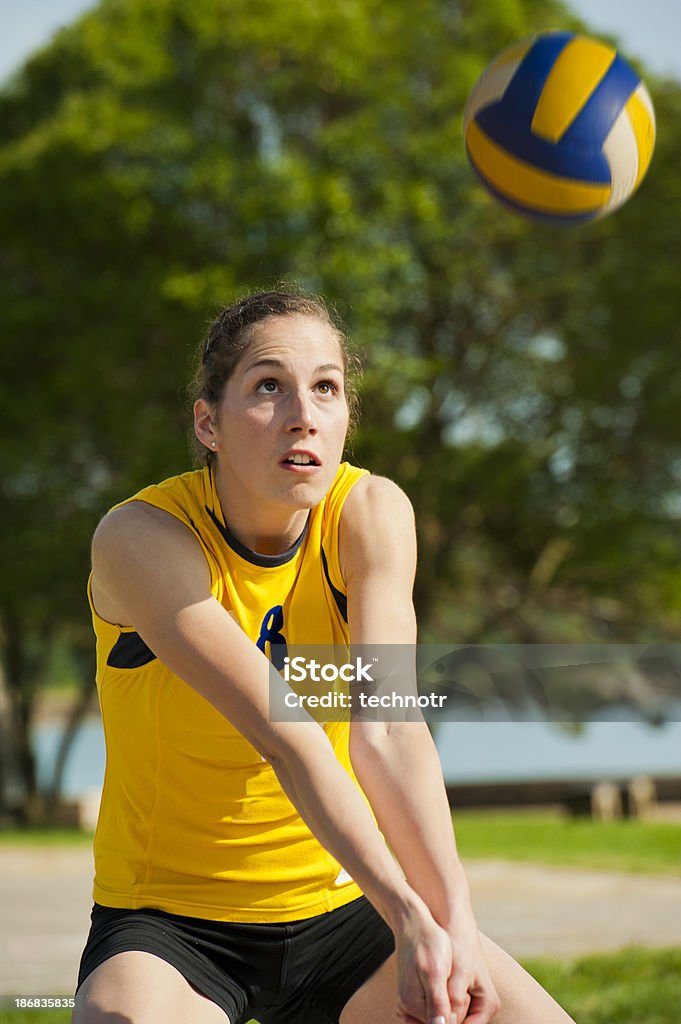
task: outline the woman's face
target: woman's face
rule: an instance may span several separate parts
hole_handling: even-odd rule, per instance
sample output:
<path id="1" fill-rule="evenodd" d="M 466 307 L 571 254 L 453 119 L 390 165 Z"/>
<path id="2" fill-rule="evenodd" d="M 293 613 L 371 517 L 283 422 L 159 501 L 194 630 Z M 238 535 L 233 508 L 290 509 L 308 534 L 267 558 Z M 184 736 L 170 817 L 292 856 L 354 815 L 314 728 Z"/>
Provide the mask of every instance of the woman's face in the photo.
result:
<path id="1" fill-rule="evenodd" d="M 250 343 L 229 378 L 213 424 L 217 446 L 219 472 L 234 494 L 246 499 L 294 509 L 310 508 L 319 503 L 331 486 L 341 460 L 348 424 L 348 409 L 344 388 L 343 359 L 339 342 L 333 330 L 316 317 L 295 314 L 271 317 L 256 326 Z"/>

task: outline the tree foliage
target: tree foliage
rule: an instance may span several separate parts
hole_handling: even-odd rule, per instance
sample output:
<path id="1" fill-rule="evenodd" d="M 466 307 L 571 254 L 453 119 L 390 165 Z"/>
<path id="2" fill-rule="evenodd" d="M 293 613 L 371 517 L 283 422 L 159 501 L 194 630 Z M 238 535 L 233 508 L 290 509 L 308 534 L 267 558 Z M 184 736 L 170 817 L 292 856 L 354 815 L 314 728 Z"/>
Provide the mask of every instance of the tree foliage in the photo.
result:
<path id="1" fill-rule="evenodd" d="M 0 96 L 0 297 L 5 339 L 0 350 L 3 429 L 0 604 L 8 685 L 25 699 L 25 719 L 50 636 L 68 629 L 74 645 L 89 643 L 83 592 L 90 535 L 100 513 L 141 485 L 187 467 L 184 389 L 196 343 L 212 308 L 246 290 L 289 278 L 335 299 L 367 361 L 363 428 L 353 445 L 356 458 L 402 483 L 417 506 L 421 556 L 417 595 L 425 635 L 442 640 L 640 638 L 677 636 L 680 448 L 679 292 L 674 278 L 681 196 L 676 169 L 681 155 L 681 91 L 671 82 L 652 82 L 659 127 L 658 153 L 638 196 L 607 222 L 559 232 L 512 217 L 484 196 L 466 164 L 461 137 L 462 106 L 477 75 L 499 49 L 539 28 L 575 25 L 558 0 L 423 0 L 334 0 L 292 8 L 267 0 L 106 0 L 31 59 Z"/>

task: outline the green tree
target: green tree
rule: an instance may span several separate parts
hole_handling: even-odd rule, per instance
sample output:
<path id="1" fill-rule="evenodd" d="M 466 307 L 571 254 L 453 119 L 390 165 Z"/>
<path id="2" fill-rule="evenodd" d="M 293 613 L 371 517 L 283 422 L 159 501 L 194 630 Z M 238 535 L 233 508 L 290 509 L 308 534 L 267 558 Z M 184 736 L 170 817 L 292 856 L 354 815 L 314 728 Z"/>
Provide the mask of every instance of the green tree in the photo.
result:
<path id="1" fill-rule="evenodd" d="M 540 27 L 574 24 L 558 0 L 426 0 L 416 8 L 406 0 L 337 0 L 288 8 L 269 0 L 106 0 L 34 57 L 0 95 L 0 299 L 5 335 L 0 355 L 3 424 L 0 611 L 4 661 L 28 792 L 35 787 L 27 733 L 51 638 L 66 635 L 79 650 L 89 642 L 84 590 L 91 530 L 104 509 L 145 483 L 183 469 L 187 462 L 182 394 L 198 335 L 211 308 L 244 290 L 288 277 L 335 299 L 367 357 L 363 428 L 354 445 L 357 458 L 400 481 L 416 503 L 422 561 L 416 593 L 425 635 L 446 639 L 677 635 L 677 611 L 678 373 L 674 357 L 678 299 L 672 267 L 658 260 L 679 247 L 673 229 L 681 198 L 674 182 L 681 149 L 678 87 L 656 83 L 661 140 L 652 170 L 637 199 L 610 221 L 560 234 L 508 215 L 483 195 L 464 159 L 460 123 L 464 101 L 477 75 L 497 50 Z"/>

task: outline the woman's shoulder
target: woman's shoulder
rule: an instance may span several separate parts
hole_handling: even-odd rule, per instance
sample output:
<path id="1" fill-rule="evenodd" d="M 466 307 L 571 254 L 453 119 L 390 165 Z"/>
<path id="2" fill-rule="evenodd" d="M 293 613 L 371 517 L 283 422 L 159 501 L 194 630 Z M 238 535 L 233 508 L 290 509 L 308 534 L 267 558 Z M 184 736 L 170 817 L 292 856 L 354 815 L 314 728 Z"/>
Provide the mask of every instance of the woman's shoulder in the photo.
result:
<path id="1" fill-rule="evenodd" d="M 210 594 L 210 576 L 205 558 L 195 536 L 180 519 L 162 508 L 141 500 L 132 499 L 113 508 L 103 517 L 94 533 L 91 552 L 92 564 L 91 590 L 93 607 L 98 616 L 111 623 L 129 624 L 134 621 L 133 612 L 135 595 L 156 595 L 171 587 L 170 579 L 197 580 L 200 587 Z"/>
<path id="2" fill-rule="evenodd" d="M 343 508 L 342 521 L 348 522 L 355 521 L 361 525 L 364 520 L 374 520 L 384 523 L 392 514 L 402 518 L 406 515 L 413 520 L 413 508 L 410 500 L 402 488 L 390 478 L 367 473 L 357 480 L 348 495 Z"/>
<path id="3" fill-rule="evenodd" d="M 113 506 L 110 511 L 125 507 L 133 503 L 143 503 L 170 511 L 173 511 L 199 503 L 204 503 L 211 486 L 209 468 L 204 468 L 172 476 L 161 481 L 144 487 L 129 497 Z"/>
<path id="4" fill-rule="evenodd" d="M 187 526 L 192 526 L 192 518 L 196 507 L 200 507 L 205 498 L 205 470 L 199 470 L 168 478 L 158 483 L 147 486 L 111 508 L 99 522 L 93 538 L 93 551 L 99 549 L 128 550 L 133 547 L 158 543 L 186 544 Z"/>
<path id="5" fill-rule="evenodd" d="M 130 530 L 141 531 L 161 529 L 172 530 L 172 519 L 178 520 L 185 526 L 191 526 L 198 510 L 203 508 L 206 500 L 206 491 L 210 484 L 207 470 L 196 470 L 164 479 L 160 482 L 148 485 L 127 498 L 111 507 L 101 520 L 95 534 L 95 539 Z"/>
<path id="6" fill-rule="evenodd" d="M 144 501 L 134 498 L 113 508 L 100 520 L 94 534 L 92 544 L 93 552 L 104 550 L 124 554 L 134 549 L 149 548 L 161 543 L 166 544 L 181 544 L 189 534 L 184 524 L 164 509 Z"/>
<path id="7" fill-rule="evenodd" d="M 413 552 L 415 543 L 415 528 L 414 513 L 411 501 L 399 485 L 389 478 L 375 475 L 369 475 L 359 480 L 348 496 L 343 508 L 339 525 L 339 559 L 344 579 L 348 579 L 353 566 L 367 566 L 375 561 L 383 562 L 394 558 L 396 551 Z"/>

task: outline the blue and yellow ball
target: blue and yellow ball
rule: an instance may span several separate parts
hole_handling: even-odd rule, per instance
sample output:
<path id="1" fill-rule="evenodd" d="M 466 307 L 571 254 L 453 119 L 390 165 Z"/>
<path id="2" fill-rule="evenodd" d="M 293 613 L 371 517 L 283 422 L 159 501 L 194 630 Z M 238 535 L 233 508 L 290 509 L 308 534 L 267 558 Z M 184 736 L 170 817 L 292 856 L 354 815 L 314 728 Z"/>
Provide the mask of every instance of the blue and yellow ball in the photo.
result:
<path id="1" fill-rule="evenodd" d="M 655 143 L 655 115 L 649 93 L 637 74 L 612 46 L 586 36 L 558 31 L 543 33 L 519 43 L 496 58 L 476 83 L 464 111 L 464 134 L 466 149 L 472 167 L 489 192 L 511 209 L 534 219 L 574 224 L 600 218 L 619 208 L 635 192 L 648 168 Z"/>

